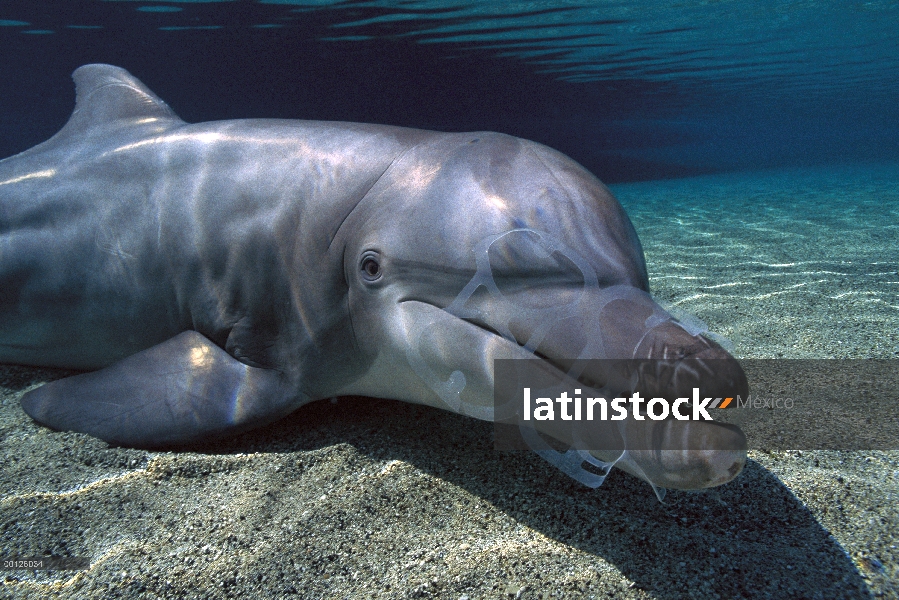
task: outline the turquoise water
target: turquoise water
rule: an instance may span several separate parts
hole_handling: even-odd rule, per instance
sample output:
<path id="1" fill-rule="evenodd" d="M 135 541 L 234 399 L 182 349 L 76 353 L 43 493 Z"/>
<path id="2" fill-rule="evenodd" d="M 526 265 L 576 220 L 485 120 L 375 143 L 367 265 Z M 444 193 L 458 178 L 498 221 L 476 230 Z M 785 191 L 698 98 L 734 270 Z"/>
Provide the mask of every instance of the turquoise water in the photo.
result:
<path id="1" fill-rule="evenodd" d="M 643 243 L 654 296 L 706 321 L 712 330 L 730 339 L 739 358 L 899 358 L 899 164 L 882 164 L 741 172 L 681 179 L 616 185 L 612 188 L 627 210 Z"/>

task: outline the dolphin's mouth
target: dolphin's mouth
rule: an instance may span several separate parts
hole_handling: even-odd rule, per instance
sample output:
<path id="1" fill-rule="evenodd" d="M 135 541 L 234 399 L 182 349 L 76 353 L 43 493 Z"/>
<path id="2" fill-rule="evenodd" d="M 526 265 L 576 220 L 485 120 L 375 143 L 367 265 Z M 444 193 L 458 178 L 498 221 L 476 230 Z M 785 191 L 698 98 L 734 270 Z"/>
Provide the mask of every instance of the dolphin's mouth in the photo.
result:
<path id="1" fill-rule="evenodd" d="M 565 376 L 571 369 L 571 360 L 565 360 L 557 359 L 537 349 L 530 350 L 530 352 L 534 358 L 539 359 L 555 370 L 560 378 Z M 590 377 L 586 372 L 582 372 L 577 376 L 576 381 L 588 388 L 601 389 L 606 385 L 606 381 Z M 505 339 L 499 332 L 488 324 L 478 319 L 469 318 L 462 320 L 488 333 L 499 337 Z M 517 340 L 506 340 L 512 343 L 516 343 L 520 348 L 525 349 L 525 344 Z"/>
<path id="2" fill-rule="evenodd" d="M 570 367 L 566 365 L 564 361 L 558 360 L 542 352 L 538 349 L 534 349 L 530 351 L 533 357 L 543 361 L 557 370 L 561 376 L 568 372 Z M 475 318 L 463 318 L 461 320 L 482 330 L 489 334 L 506 339 L 498 330 L 492 327 L 483 320 Z M 592 379 L 582 374 L 576 380 L 588 387 L 602 387 L 603 383 Z M 518 340 L 506 340 L 511 343 L 515 343 L 521 348 L 525 348 L 525 344 Z"/>
<path id="3" fill-rule="evenodd" d="M 475 250 L 477 266 L 473 276 L 449 304 L 411 295 L 399 300 L 409 313 L 403 326 L 406 358 L 416 375 L 438 396 L 446 408 L 481 419 L 495 420 L 494 392 L 496 359 L 539 359 L 537 369 L 561 380 L 575 381 L 589 390 L 623 390 L 636 382 L 648 397 L 688 396 L 692 388 L 702 387 L 704 396 L 717 393 L 745 394 L 748 387 L 740 365 L 721 346 L 701 336 L 697 329 L 683 326 L 652 299 L 648 292 L 626 284 L 600 287 L 594 267 L 577 253 L 544 233 L 525 229 L 486 238 Z M 611 425 L 592 425 L 586 436 L 601 440 L 595 450 L 575 447 L 579 434 L 537 424 L 521 430 L 527 443 L 541 456 L 584 484 L 597 487 L 604 477 L 590 471 L 589 466 L 604 468 L 615 464 L 659 487 L 693 489 L 717 485 L 734 477 L 745 463 L 746 439 L 738 429 L 714 422 L 650 421 L 637 418 Z M 531 245 L 523 250 L 511 244 L 503 250 L 504 260 L 516 252 L 535 260 L 560 254 L 581 273 L 579 286 L 558 275 L 554 280 L 566 282 L 558 288 L 538 280 L 529 285 L 527 277 L 502 290 L 494 278 L 490 247 L 511 233 L 522 233 L 516 241 Z M 541 443 L 533 427 L 573 447 L 564 455 Z M 619 451 L 600 450 L 618 445 Z"/>
<path id="4" fill-rule="evenodd" d="M 503 343 L 507 343 L 511 347 L 516 347 L 526 354 L 520 358 L 534 358 L 542 361 L 553 369 L 560 378 L 565 376 L 570 370 L 571 359 L 557 359 L 543 352 L 539 349 L 528 350 L 525 343 L 502 334 L 499 330 L 493 327 L 482 318 L 473 317 L 463 318 L 459 317 L 459 321 L 467 324 Z M 589 388 L 602 388 L 606 383 L 600 379 L 595 379 L 582 372 L 576 379 L 580 383 Z M 405 297 L 399 302 L 416 302 L 428 305 L 438 310 L 446 309 L 422 298 Z"/>
<path id="5" fill-rule="evenodd" d="M 503 333 L 489 322 L 483 311 L 476 315 L 458 316 L 458 320 L 497 340 L 501 340 L 522 352 L 522 357 L 539 359 L 558 373 L 560 377 L 566 375 L 588 388 L 603 389 L 613 380 L 631 380 L 631 374 L 609 372 L 589 367 L 589 363 L 599 360 L 608 362 L 613 370 L 633 367 L 650 376 L 656 381 L 652 386 L 640 376 L 641 390 L 660 396 L 689 394 L 693 387 L 703 384 L 704 390 L 722 394 L 746 394 L 747 388 L 744 375 L 737 362 L 716 342 L 701 335 L 705 330 L 688 330 L 672 318 L 663 321 L 647 319 L 653 326 L 631 336 L 632 350 L 609 350 L 609 354 L 588 355 L 589 343 L 583 340 L 591 336 L 588 332 L 575 342 L 570 342 L 572 332 L 583 333 L 583 328 L 575 326 L 562 327 L 557 331 L 550 330 L 536 347 L 529 348 L 528 337 L 535 326 L 514 326 L 504 323 L 507 333 Z M 400 302 L 419 302 L 441 311 L 448 310 L 424 298 L 407 297 Z M 574 365 L 579 361 L 588 363 L 588 369 L 575 369 Z M 615 304 L 603 301 L 606 311 Z M 619 307 L 618 312 L 627 312 L 631 307 Z M 563 348 L 577 348 L 565 354 Z M 637 291 L 641 295 L 649 296 L 645 292 Z"/>

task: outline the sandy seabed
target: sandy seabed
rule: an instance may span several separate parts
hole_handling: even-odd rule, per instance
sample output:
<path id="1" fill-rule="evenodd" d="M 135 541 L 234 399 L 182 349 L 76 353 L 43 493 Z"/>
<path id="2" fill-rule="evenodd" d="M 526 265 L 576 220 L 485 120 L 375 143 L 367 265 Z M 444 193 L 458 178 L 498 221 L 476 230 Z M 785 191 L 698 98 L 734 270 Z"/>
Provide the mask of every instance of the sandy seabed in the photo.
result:
<path id="1" fill-rule="evenodd" d="M 51 431 L 33 423 L 19 407 L 18 398 L 36 384 L 66 375 L 58 371 L 0 366 L 0 553 L 4 557 L 52 554 L 90 557 L 87 571 L 6 571 L 0 575 L 0 597 L 19 598 L 516 598 L 899 598 L 899 451 L 752 451 L 745 471 L 734 482 L 704 493 L 672 492 L 660 504 L 647 484 L 616 470 L 598 490 L 586 489 L 531 454 L 495 452 L 491 424 L 437 410 L 385 400 L 346 398 L 309 405 L 271 427 L 224 442 L 177 453 L 116 448 L 84 435 Z M 615 186 L 644 243 L 654 296 L 705 321 L 712 331 L 731 340 L 739 358 L 899 358 L 899 165 L 725 175 Z"/>

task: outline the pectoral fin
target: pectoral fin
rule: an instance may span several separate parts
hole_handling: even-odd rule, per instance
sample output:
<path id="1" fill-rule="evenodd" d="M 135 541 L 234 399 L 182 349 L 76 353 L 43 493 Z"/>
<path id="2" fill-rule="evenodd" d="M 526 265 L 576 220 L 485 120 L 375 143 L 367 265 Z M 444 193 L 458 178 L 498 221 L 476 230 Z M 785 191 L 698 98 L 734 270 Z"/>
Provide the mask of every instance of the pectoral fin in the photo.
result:
<path id="1" fill-rule="evenodd" d="M 131 356 L 103 369 L 51 382 L 25 394 L 21 402 L 24 409 L 33 419 L 54 429 L 83 432 L 117 445 L 148 448 L 190 443 L 228 433 L 234 433 L 273 421 L 289 413 L 305 401 L 278 371 L 248 366 L 238 361 L 198 332 L 187 331 L 162 343 Z"/>

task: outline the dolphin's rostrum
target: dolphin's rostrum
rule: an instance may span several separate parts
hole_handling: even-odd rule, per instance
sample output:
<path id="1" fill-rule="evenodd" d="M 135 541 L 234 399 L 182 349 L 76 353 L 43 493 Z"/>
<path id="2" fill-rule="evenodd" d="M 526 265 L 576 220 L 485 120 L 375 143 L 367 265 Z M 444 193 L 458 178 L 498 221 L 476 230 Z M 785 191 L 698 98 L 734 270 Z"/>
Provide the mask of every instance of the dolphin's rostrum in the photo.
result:
<path id="1" fill-rule="evenodd" d="M 439 407 L 486 419 L 493 418 L 494 359 L 541 357 L 540 369 L 569 375 L 587 385 L 603 385 L 609 374 L 571 367 L 580 358 L 644 358 L 668 360 L 672 376 L 665 380 L 680 391 L 695 385 L 745 394 L 746 380 L 737 362 L 719 346 L 683 326 L 651 300 L 642 250 L 632 225 L 613 195 L 591 174 L 567 157 L 539 144 L 496 133 L 442 133 L 366 124 L 277 120 L 244 120 L 188 124 L 123 68 L 89 64 L 76 70 L 77 105 L 67 125 L 50 140 L 0 163 L 0 362 L 91 370 L 29 391 L 21 400 L 26 413 L 49 427 L 88 433 L 115 444 L 143 447 L 176 445 L 259 426 L 317 399 L 350 394 L 392 398 Z M 712 422 L 676 421 L 628 422 L 625 438 L 644 441 L 612 455 L 570 454 L 558 460 L 535 438 L 531 442 L 541 454 L 579 479 L 580 461 L 615 464 L 657 486 L 690 489 L 721 484 L 737 475 L 745 461 L 746 442 L 737 428 Z M 699 365 L 719 364 L 707 372 L 686 365 L 687 358 Z M 554 429 L 540 431 L 572 443 Z"/>

